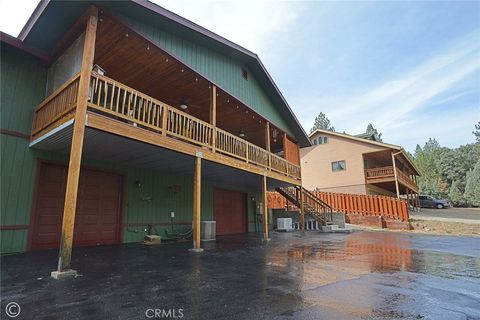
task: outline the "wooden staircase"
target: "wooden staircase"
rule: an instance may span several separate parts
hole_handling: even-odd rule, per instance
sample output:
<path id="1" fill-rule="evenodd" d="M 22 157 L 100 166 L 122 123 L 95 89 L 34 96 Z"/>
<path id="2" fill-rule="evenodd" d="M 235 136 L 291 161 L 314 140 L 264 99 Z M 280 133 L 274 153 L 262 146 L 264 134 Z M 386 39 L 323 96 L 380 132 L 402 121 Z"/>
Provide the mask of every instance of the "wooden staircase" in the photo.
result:
<path id="1" fill-rule="evenodd" d="M 304 188 L 297 186 L 291 187 L 280 187 L 275 190 L 290 202 L 294 204 L 296 207 L 301 208 L 301 194 L 303 191 L 303 203 L 304 213 L 309 215 L 322 225 L 328 225 L 333 223 L 333 210 L 331 206 L 321 200 L 312 193 Z"/>

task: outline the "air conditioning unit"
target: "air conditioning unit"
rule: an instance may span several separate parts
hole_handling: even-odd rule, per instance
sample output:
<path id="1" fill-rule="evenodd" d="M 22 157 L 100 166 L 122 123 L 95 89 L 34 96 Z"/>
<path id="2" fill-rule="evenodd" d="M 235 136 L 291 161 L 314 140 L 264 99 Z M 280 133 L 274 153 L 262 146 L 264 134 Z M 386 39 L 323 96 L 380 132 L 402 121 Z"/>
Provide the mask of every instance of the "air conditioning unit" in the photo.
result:
<path id="1" fill-rule="evenodd" d="M 277 218 L 277 230 L 282 231 L 289 231 L 293 230 L 292 222 L 292 218 Z"/>
<path id="2" fill-rule="evenodd" d="M 214 241 L 216 238 L 216 221 L 201 221 L 201 241 Z"/>

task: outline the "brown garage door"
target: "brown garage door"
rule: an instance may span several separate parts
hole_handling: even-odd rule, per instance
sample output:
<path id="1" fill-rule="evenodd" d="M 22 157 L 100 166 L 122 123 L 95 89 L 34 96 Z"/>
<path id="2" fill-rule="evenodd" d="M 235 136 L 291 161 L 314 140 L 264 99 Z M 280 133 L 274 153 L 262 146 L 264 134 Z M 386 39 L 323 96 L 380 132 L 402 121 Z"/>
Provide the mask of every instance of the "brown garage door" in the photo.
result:
<path id="1" fill-rule="evenodd" d="M 86 245 L 113 244 L 119 242 L 120 210 L 120 200 L 122 189 L 122 177 L 117 174 L 92 170 L 82 169 L 80 176 L 74 234 L 74 245 L 79 246 Z M 35 212 L 32 240 L 32 249 L 47 248 L 55 248 L 59 246 L 61 231 L 67 172 L 66 166 L 41 163 L 39 182 L 37 189 Z"/>
<path id="2" fill-rule="evenodd" d="M 246 198 L 246 194 L 241 192 L 221 189 L 216 189 L 214 193 L 214 212 L 216 223 L 216 231 L 217 235 L 223 235 L 244 233 L 247 232 L 247 219 Z"/>

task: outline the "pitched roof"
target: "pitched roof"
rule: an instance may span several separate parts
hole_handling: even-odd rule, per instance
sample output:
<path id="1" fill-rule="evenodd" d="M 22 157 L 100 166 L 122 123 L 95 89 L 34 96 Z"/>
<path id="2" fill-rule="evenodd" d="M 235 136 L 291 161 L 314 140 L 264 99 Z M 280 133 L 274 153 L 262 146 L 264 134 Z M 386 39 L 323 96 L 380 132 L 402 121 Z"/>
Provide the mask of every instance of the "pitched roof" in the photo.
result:
<path id="1" fill-rule="evenodd" d="M 418 169 L 412 161 L 404 148 L 400 146 L 392 144 L 376 141 L 371 140 L 343 133 L 340 133 L 321 129 L 317 129 L 309 134 L 309 138 L 311 138 L 318 133 L 327 134 L 356 141 L 359 142 L 378 146 L 383 147 L 389 149 L 395 150 L 402 153 L 404 157 L 409 163 L 418 175 L 420 174 Z"/>
<path id="2" fill-rule="evenodd" d="M 228 55 L 235 57 L 248 64 L 252 69 L 262 87 L 271 99 L 273 104 L 277 106 L 280 113 L 287 123 L 301 146 L 311 145 L 307 135 L 284 97 L 261 61 L 258 55 L 227 39 L 195 23 L 157 5 L 151 2 L 141 0 L 119 1 L 78 1 L 72 2 L 47 0 L 40 2 L 21 31 L 18 37 L 21 41 L 45 51 L 50 51 L 70 25 L 92 4 L 102 8 L 120 12 L 129 16 L 182 33 L 182 35 L 195 42 L 200 43 Z"/>
<path id="3" fill-rule="evenodd" d="M 370 133 L 363 133 L 359 134 L 353 136 L 369 140 L 376 141 L 377 141 L 375 135 L 376 134 Z"/>

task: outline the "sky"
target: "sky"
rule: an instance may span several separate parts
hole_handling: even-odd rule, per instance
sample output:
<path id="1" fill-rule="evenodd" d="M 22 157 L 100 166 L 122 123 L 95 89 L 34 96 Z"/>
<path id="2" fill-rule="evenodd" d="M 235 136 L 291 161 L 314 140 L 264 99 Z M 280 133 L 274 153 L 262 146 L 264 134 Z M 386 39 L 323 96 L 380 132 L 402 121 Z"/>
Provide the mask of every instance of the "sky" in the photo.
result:
<path id="1" fill-rule="evenodd" d="M 370 122 L 382 133 L 385 142 L 401 145 L 412 152 L 417 144 L 423 145 L 429 138 L 436 138 L 442 146 L 453 147 L 474 142 L 473 129 L 476 122 L 480 121 L 480 1 L 404 2 L 380 1 L 369 2 L 313 1 L 244 1 L 155 0 L 154 2 L 258 54 L 306 131 L 309 132 L 319 112 L 325 112 L 337 131 L 352 134 L 363 133 Z M 16 37 L 36 5 L 37 1 L 0 1 L 0 29 Z"/>

